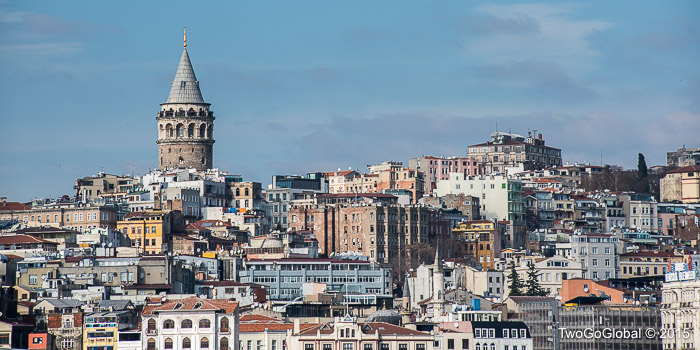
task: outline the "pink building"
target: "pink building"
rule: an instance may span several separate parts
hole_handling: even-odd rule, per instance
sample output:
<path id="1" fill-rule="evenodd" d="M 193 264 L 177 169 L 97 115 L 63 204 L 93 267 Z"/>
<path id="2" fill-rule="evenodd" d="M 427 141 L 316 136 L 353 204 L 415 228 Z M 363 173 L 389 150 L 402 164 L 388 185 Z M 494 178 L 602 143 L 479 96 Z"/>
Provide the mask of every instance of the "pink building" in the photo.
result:
<path id="1" fill-rule="evenodd" d="M 474 158 L 460 157 L 446 157 L 425 156 L 409 160 L 409 168 L 421 171 L 426 174 L 426 193 L 436 188 L 438 182 L 442 180 L 449 180 L 449 173 L 462 173 L 468 176 L 476 176 L 481 175 L 481 168 L 478 161 Z"/>

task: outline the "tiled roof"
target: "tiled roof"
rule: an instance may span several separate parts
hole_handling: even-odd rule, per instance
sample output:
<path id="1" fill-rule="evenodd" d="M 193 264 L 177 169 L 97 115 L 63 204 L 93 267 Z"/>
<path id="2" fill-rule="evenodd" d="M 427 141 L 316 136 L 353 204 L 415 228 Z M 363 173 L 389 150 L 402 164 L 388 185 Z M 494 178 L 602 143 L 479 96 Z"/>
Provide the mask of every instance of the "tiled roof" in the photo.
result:
<path id="1" fill-rule="evenodd" d="M 6 211 L 25 210 L 29 210 L 32 208 L 31 207 L 22 203 L 18 202 L 3 202 L 5 203 L 0 203 L 0 211 Z"/>
<path id="2" fill-rule="evenodd" d="M 227 222 L 219 220 L 201 220 L 190 224 L 186 226 L 185 230 L 196 230 L 209 229 L 217 227 L 229 227 L 232 225 Z"/>
<path id="3" fill-rule="evenodd" d="M 223 310 L 227 313 L 231 313 L 235 312 L 238 306 L 237 302 L 226 299 L 202 299 L 195 296 L 182 299 L 168 300 L 161 304 L 147 304 L 144 308 L 142 314 L 147 315 L 162 311 L 183 311 L 183 312 L 195 310 Z"/>
<path id="4" fill-rule="evenodd" d="M 376 332 L 384 336 L 390 335 L 405 336 L 421 336 L 432 337 L 430 334 L 383 322 L 369 322 L 359 324 L 364 334 L 374 334 Z M 300 331 L 300 335 L 315 335 L 319 329 L 321 334 L 331 334 L 333 331 L 334 323 L 328 323 L 324 324 L 316 325 Z"/>
<path id="5" fill-rule="evenodd" d="M 666 174 L 675 173 L 694 172 L 700 171 L 700 165 L 696 165 L 694 166 L 689 166 L 676 169 L 668 171 Z"/>
<path id="6" fill-rule="evenodd" d="M 275 318 L 262 315 L 252 314 L 247 314 L 249 315 L 244 315 L 240 317 L 240 322 L 256 322 L 260 321 L 269 322 L 280 322 L 280 323 L 284 322 Z"/>
<path id="7" fill-rule="evenodd" d="M 36 237 L 29 235 L 19 234 L 17 235 L 0 236 L 0 244 L 40 244 L 38 243 L 45 244 L 57 244 L 52 242 Z"/>
<path id="8" fill-rule="evenodd" d="M 244 333 L 251 333 L 269 331 L 282 331 L 293 330 L 293 324 L 289 323 L 244 323 L 242 319 L 240 324 L 239 322 L 239 332 Z M 300 324 L 300 332 L 303 332 L 310 328 L 318 326 L 318 324 Z"/>

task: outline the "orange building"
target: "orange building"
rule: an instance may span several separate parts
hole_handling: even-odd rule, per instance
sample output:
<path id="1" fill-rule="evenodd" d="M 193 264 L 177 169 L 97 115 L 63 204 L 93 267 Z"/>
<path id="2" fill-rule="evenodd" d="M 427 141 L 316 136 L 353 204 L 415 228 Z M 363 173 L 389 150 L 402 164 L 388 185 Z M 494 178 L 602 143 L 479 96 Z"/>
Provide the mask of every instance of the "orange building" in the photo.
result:
<path id="1" fill-rule="evenodd" d="M 463 244 L 465 254 L 470 255 L 478 259 L 483 268 L 487 270 L 494 268 L 494 262 L 495 258 L 500 256 L 501 250 L 501 237 L 500 232 L 495 226 L 493 222 L 485 220 L 476 220 L 465 223 L 465 222 L 459 223 L 457 228 L 452 230 L 454 240 Z"/>
<path id="2" fill-rule="evenodd" d="M 603 302 L 617 304 L 626 303 L 624 296 L 624 292 L 620 290 L 606 286 L 590 279 L 576 278 L 562 281 L 562 287 L 559 292 L 563 302 L 578 297 L 588 297 L 592 294 L 599 296 L 609 296 L 609 300 Z"/>
<path id="3" fill-rule="evenodd" d="M 147 211 L 133 212 L 125 215 L 124 220 L 117 222 L 117 229 L 125 233 L 131 241 L 131 247 L 137 247 L 145 255 L 156 255 L 168 250 L 168 244 L 169 242 L 174 212 L 158 211 Z"/>
<path id="4" fill-rule="evenodd" d="M 48 350 L 48 333 L 30 333 L 28 341 L 28 350 Z"/>

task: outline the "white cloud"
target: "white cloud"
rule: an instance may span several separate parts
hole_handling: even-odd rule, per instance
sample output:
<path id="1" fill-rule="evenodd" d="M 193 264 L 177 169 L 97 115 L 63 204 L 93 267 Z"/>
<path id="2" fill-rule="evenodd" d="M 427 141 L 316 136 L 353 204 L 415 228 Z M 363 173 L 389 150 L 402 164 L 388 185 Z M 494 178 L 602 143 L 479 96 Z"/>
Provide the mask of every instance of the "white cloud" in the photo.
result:
<path id="1" fill-rule="evenodd" d="M 613 23 L 598 20 L 578 19 L 574 17 L 577 6 L 568 4 L 516 4 L 512 5 L 485 5 L 477 8 L 477 12 L 505 20 L 517 18 L 531 18 L 537 22 L 539 30 L 524 34 L 514 34 L 507 31 L 496 31 L 489 35 L 471 36 L 465 39 L 464 44 L 466 49 L 465 54 L 471 57 L 481 57 L 490 63 L 508 63 L 513 61 L 546 60 L 557 62 L 567 73 L 582 73 L 590 71 L 595 67 L 595 59 L 601 54 L 589 44 L 591 34 L 611 28 Z"/>

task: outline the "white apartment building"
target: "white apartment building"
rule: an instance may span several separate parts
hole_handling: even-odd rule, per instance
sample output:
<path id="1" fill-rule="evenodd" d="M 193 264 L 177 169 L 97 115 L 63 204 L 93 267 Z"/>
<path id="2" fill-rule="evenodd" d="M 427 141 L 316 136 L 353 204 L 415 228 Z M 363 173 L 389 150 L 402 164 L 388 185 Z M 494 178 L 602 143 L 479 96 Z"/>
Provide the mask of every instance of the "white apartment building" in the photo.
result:
<path id="1" fill-rule="evenodd" d="M 500 220 L 523 221 L 525 212 L 523 198 L 522 183 L 520 180 L 510 179 L 503 175 L 493 175 L 477 177 L 471 177 L 461 173 L 450 173 L 448 180 L 443 180 L 437 184 L 436 194 L 440 197 L 450 194 L 464 194 L 477 197 L 480 199 L 482 219 L 489 220 L 495 219 Z"/>
<path id="2" fill-rule="evenodd" d="M 665 274 L 665 282 L 662 287 L 661 324 L 663 350 L 688 349 L 700 349 L 700 315 L 700 280 L 696 269 L 688 271 L 685 263 L 675 263 L 672 271 Z"/>
<path id="3" fill-rule="evenodd" d="M 239 333 L 239 317 L 238 302 L 224 299 L 202 299 L 194 296 L 183 299 L 171 299 L 167 296 L 148 299 L 143 309 L 141 326 L 144 337 L 144 342 L 146 349 L 166 349 L 179 350 L 183 349 L 198 350 L 212 349 L 225 350 L 237 349 Z"/>
<path id="4" fill-rule="evenodd" d="M 562 281 L 567 279 L 580 278 L 582 274 L 581 263 L 556 255 L 555 256 L 537 261 L 533 261 L 536 270 L 539 274 L 538 280 L 541 287 L 548 292 L 547 296 L 554 297 L 559 296 L 559 291 L 562 287 Z M 520 266 L 516 266 L 516 271 L 519 275 L 522 282 L 528 281 L 527 271 L 528 273 L 528 263 L 533 260 L 522 260 Z M 510 290 L 506 287 L 506 292 Z"/>

